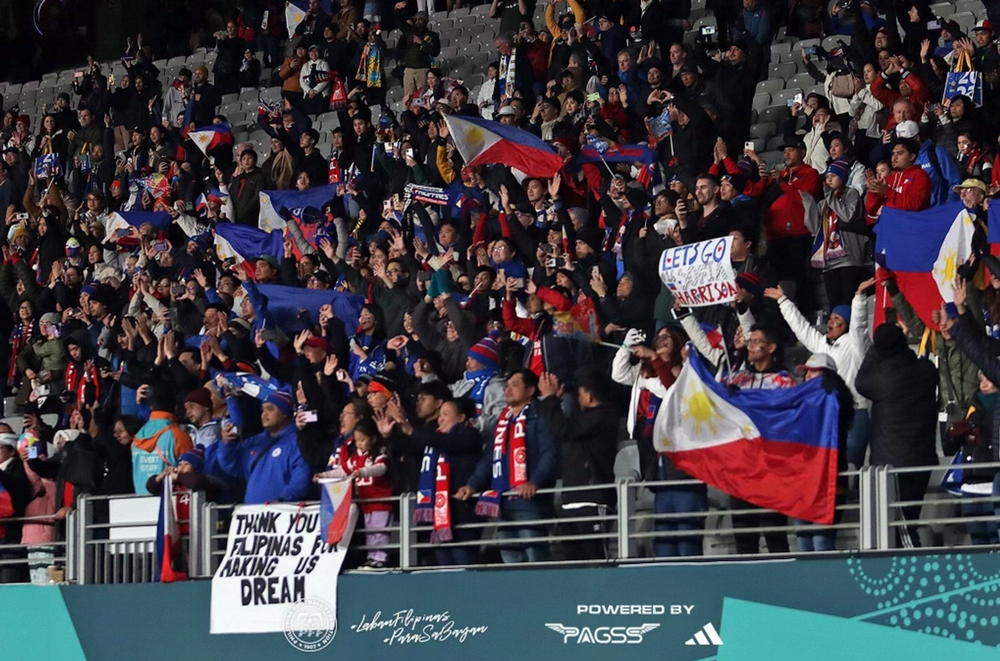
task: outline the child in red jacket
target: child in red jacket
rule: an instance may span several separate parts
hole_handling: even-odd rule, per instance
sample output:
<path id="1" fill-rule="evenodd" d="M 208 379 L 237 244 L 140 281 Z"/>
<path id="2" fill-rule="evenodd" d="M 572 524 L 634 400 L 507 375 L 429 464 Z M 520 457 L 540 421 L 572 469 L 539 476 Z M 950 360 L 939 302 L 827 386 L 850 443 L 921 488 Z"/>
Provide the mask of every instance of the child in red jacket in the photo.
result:
<path id="1" fill-rule="evenodd" d="M 318 474 L 316 478 L 330 478 L 351 477 L 354 481 L 354 497 L 360 500 L 389 499 L 392 495 L 391 482 L 388 473 L 388 457 L 385 447 L 378 443 L 380 437 L 375 423 L 368 419 L 361 419 L 353 429 L 353 444 L 344 443 L 339 449 L 339 465 L 328 471 Z M 372 547 L 368 553 L 368 560 L 360 569 L 380 569 L 385 567 L 387 552 L 381 548 L 389 544 L 389 535 L 381 530 L 391 525 L 392 502 L 388 500 L 358 503 L 363 514 L 366 533 L 366 545 Z"/>

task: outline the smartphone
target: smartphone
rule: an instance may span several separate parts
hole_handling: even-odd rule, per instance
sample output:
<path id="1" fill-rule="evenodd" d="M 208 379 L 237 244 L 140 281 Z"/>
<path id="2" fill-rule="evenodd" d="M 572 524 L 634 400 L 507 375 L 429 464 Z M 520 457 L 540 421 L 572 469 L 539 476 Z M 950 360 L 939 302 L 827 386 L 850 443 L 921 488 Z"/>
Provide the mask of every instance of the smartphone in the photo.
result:
<path id="1" fill-rule="evenodd" d="M 555 258 L 549 258 L 545 260 L 545 266 L 548 268 L 556 268 L 557 266 L 557 259 Z"/>
<path id="2" fill-rule="evenodd" d="M 29 218 L 29 214 L 25 212 L 22 212 L 15 214 L 14 218 L 19 221 L 28 220 Z"/>
<path id="3" fill-rule="evenodd" d="M 165 252 L 169 250 L 169 244 L 164 241 L 156 241 L 153 246 L 155 252 L 160 253 Z"/>
<path id="4" fill-rule="evenodd" d="M 552 254 L 553 250 L 552 244 L 544 243 L 540 247 L 542 253 L 548 255 Z"/>
<path id="5" fill-rule="evenodd" d="M 263 17 L 261 25 L 261 30 L 267 30 L 269 25 L 269 11 L 266 9 L 263 13 Z"/>
<path id="6" fill-rule="evenodd" d="M 119 229 L 115 231 L 118 238 L 124 238 L 130 236 L 131 232 L 130 230 L 126 229 Z"/>
<path id="7" fill-rule="evenodd" d="M 709 25 L 710 26 L 705 26 L 701 28 L 700 33 L 703 37 L 704 36 L 716 35 L 716 27 Z"/>
<path id="8" fill-rule="evenodd" d="M 390 142 L 385 142 L 387 143 L 383 143 L 384 148 L 386 152 L 386 153 L 391 154 L 393 150 L 393 144 Z"/>
<path id="9" fill-rule="evenodd" d="M 405 152 L 405 157 L 411 159 L 415 158 L 414 157 L 414 152 L 412 148 L 408 148 Z"/>
<path id="10" fill-rule="evenodd" d="M 753 141 L 747 141 L 744 143 L 744 147 L 745 151 L 755 151 L 755 145 Z"/>
<path id="11" fill-rule="evenodd" d="M 934 30 L 938 30 L 942 29 L 942 20 L 932 20 L 927 23 L 927 30 L 933 31 Z"/>
<path id="12" fill-rule="evenodd" d="M 417 280 L 421 282 L 425 282 L 425 283 L 430 281 L 433 274 L 428 271 L 420 271 L 417 276 Z"/>
<path id="13" fill-rule="evenodd" d="M 795 99 L 793 98 L 789 98 L 787 99 L 786 100 L 786 106 L 790 108 L 795 104 Z"/>
<path id="14" fill-rule="evenodd" d="M 77 79 L 81 79 L 85 73 L 77 71 L 79 72 L 74 72 L 74 78 Z"/>
<path id="15" fill-rule="evenodd" d="M 719 55 L 721 51 L 717 49 L 713 49 L 706 52 L 706 55 L 710 58 L 714 58 Z"/>
<path id="16" fill-rule="evenodd" d="M 589 102 L 597 102 L 601 99 L 600 94 L 595 92 L 596 93 L 591 93 L 587 95 L 586 100 Z"/>
<path id="17" fill-rule="evenodd" d="M 171 285 L 171 290 L 172 294 L 176 297 L 182 296 L 186 293 L 186 289 L 184 285 L 179 283 Z"/>
<path id="18" fill-rule="evenodd" d="M 303 421 L 309 423 L 314 423 L 318 421 L 318 416 L 317 411 L 313 410 L 308 410 L 306 411 L 302 411 Z"/>
<path id="19" fill-rule="evenodd" d="M 793 98 L 793 102 L 799 104 L 799 105 L 803 105 L 804 101 L 804 95 L 801 93 L 797 93 Z"/>
<path id="20" fill-rule="evenodd" d="M 816 46 L 807 46 L 809 47 L 804 47 L 803 51 L 806 56 L 815 56 L 817 51 Z"/>

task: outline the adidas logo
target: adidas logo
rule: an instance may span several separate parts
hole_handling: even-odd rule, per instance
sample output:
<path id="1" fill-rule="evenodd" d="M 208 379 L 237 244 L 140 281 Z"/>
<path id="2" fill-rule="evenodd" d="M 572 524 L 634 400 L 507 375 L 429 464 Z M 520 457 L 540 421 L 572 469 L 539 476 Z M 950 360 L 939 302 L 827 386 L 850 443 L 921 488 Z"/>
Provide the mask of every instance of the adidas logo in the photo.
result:
<path id="1" fill-rule="evenodd" d="M 691 638 L 686 641 L 685 645 L 694 646 L 720 646 L 724 644 L 713 624 L 709 622 Z"/>

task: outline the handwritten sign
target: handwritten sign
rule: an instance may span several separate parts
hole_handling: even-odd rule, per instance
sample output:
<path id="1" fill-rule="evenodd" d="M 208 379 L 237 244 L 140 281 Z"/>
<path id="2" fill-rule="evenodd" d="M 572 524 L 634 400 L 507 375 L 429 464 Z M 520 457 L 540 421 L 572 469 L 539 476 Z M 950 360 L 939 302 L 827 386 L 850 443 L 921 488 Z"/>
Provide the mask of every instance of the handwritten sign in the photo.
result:
<path id="1" fill-rule="evenodd" d="M 358 517 L 356 506 L 352 507 L 348 528 L 340 545 L 330 546 L 321 541 L 319 504 L 302 508 L 296 505 L 275 504 L 236 507 L 230 527 L 226 554 L 212 580 L 210 630 L 212 634 L 283 632 L 286 627 L 286 615 L 295 604 L 316 601 L 326 604 L 336 614 L 337 579 Z"/>
<path id="2" fill-rule="evenodd" d="M 674 297 L 687 307 L 700 307 L 727 303 L 734 300 L 737 292 L 731 258 L 732 237 L 724 237 L 668 249 L 662 253 L 659 266 L 660 278 L 669 289 Z"/>

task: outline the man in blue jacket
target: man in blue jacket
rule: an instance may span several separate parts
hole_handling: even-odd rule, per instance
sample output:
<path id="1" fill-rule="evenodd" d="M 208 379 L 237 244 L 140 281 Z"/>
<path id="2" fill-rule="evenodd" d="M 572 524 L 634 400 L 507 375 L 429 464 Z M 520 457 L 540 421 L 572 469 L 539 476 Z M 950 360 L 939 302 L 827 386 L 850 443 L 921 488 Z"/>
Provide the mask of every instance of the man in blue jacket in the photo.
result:
<path id="1" fill-rule="evenodd" d="M 261 420 L 264 431 L 247 439 L 239 440 L 236 428 L 229 423 L 222 430 L 222 443 L 218 444 L 217 463 L 226 477 L 246 480 L 246 492 L 244 500 L 245 504 L 259 504 L 271 502 L 297 502 L 306 499 L 311 476 L 308 466 L 299 451 L 296 439 L 295 427 L 292 423 L 292 402 L 290 394 L 284 391 L 274 391 L 263 397 L 264 402 L 261 408 Z"/>
<path id="2" fill-rule="evenodd" d="M 476 507 L 476 513 L 481 516 L 499 517 L 502 522 L 524 522 L 525 526 L 505 526 L 498 528 L 498 539 L 526 539 L 546 536 L 545 526 L 533 526 L 529 523 L 545 518 L 551 511 L 552 495 L 536 496 L 538 489 L 553 487 L 558 477 L 559 446 L 552 431 L 539 415 L 535 401 L 539 377 L 528 369 L 518 369 L 507 378 L 504 396 L 507 405 L 498 420 L 491 441 L 487 440 L 484 454 L 466 485 L 458 489 L 456 497 L 464 502 L 475 492 L 483 489 Z M 549 560 L 549 550 L 546 544 L 519 544 L 500 548 L 504 563 L 539 562 Z"/>
<path id="3" fill-rule="evenodd" d="M 953 192 L 953 188 L 962 182 L 963 177 L 956 161 L 945 148 L 938 146 L 930 139 L 925 139 L 920 146 L 920 151 L 915 163 L 921 167 L 929 176 L 932 184 L 930 206 L 936 206 L 948 202 L 960 201 L 959 195 Z"/>

